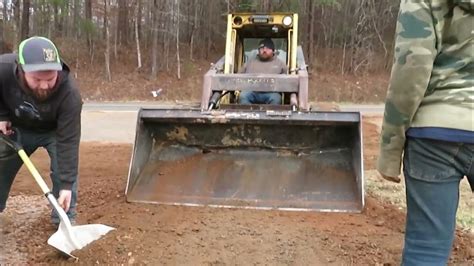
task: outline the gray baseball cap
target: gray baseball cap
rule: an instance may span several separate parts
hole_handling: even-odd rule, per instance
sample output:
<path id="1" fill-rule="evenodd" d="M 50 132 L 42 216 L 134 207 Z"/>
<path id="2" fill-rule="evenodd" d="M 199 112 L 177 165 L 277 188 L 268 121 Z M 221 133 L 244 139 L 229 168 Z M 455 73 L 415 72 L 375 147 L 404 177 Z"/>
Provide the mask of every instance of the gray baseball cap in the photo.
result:
<path id="1" fill-rule="evenodd" d="M 35 36 L 30 38 L 26 39 L 20 43 L 18 55 L 19 62 L 24 72 L 42 71 L 53 70 L 59 71 L 62 70 L 62 65 L 59 56 L 58 51 L 56 47 L 52 41 L 44 37 Z"/>

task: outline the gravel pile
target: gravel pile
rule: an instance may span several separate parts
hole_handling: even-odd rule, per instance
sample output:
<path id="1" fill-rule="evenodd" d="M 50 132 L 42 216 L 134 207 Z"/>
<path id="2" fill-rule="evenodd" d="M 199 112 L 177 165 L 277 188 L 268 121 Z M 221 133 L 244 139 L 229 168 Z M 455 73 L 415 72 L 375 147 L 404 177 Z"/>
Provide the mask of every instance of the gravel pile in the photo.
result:
<path id="1" fill-rule="evenodd" d="M 27 253 L 28 247 L 21 244 L 25 239 L 18 238 L 19 235 L 26 236 L 33 234 L 35 229 L 33 225 L 36 220 L 43 215 L 49 215 L 49 209 L 46 201 L 43 196 L 26 196 L 20 195 L 9 198 L 7 208 L 4 212 L 0 214 L 0 265 L 22 265 L 27 264 Z"/>

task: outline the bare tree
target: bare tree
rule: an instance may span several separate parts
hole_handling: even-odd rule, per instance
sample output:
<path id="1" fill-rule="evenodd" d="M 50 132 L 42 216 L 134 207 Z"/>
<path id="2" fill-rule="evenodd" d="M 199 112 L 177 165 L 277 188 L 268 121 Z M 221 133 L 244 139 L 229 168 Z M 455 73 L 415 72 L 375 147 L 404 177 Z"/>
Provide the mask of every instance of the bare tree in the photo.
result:
<path id="1" fill-rule="evenodd" d="M 106 30 L 105 40 L 106 44 L 106 50 L 104 54 L 105 56 L 105 68 L 106 78 L 109 82 L 112 80 L 110 68 L 110 40 L 109 31 L 108 12 L 108 0 L 104 0 L 104 26 Z"/>
<path id="2" fill-rule="evenodd" d="M 62 4 L 61 17 L 60 16 L 61 24 L 65 25 L 64 26 L 63 28 L 64 28 L 62 36 L 65 37 L 70 37 L 70 32 L 75 32 L 74 31 L 74 29 L 71 31 L 71 25 L 72 21 L 70 13 L 71 11 L 72 4 L 70 1 L 66 1 Z"/>
<path id="3" fill-rule="evenodd" d="M 80 13 L 80 0 L 74 0 L 73 11 L 73 26 L 75 34 L 75 38 L 78 39 L 80 32 L 78 29 L 79 29 Z"/>
<path id="4" fill-rule="evenodd" d="M 158 0 L 153 0 L 152 13 L 153 11 L 153 17 L 152 22 L 153 20 L 152 31 L 152 42 L 153 42 L 151 50 L 152 52 L 151 76 L 152 79 L 155 79 L 157 74 L 157 60 L 158 40 Z"/>
<path id="5" fill-rule="evenodd" d="M 55 34 L 61 35 L 61 34 L 63 30 L 63 26 L 60 20 L 59 14 L 60 12 L 59 2 L 57 1 L 52 1 L 51 5 L 53 6 L 53 11 Z"/>
<path id="6" fill-rule="evenodd" d="M 140 44 L 140 40 L 139 35 L 140 37 L 139 30 L 139 22 L 141 19 L 140 14 L 142 13 L 140 12 L 141 6 L 141 0 L 138 0 L 138 4 L 136 9 L 135 24 L 135 40 L 136 44 L 137 60 L 137 67 L 138 69 L 142 67 L 141 57 Z"/>
<path id="7" fill-rule="evenodd" d="M 5 30 L 7 22 L 7 8 L 6 3 L 7 5 L 7 0 L 3 0 L 2 18 L 2 22 L 0 24 L 0 53 L 2 54 L 6 52 L 5 34 Z"/>
<path id="8" fill-rule="evenodd" d="M 85 13 L 86 23 L 92 23 L 92 0 L 85 0 Z M 87 43 L 88 47 L 92 55 L 92 45 L 93 47 L 92 38 L 92 33 L 89 27 L 86 33 Z"/>
<path id="9" fill-rule="evenodd" d="M 309 39 L 308 44 L 309 42 L 308 48 L 309 46 L 308 53 L 308 58 L 313 59 L 315 54 L 314 52 L 314 48 L 315 22 L 315 2 L 310 0 L 309 3 L 309 30 L 308 35 L 309 33 Z M 309 63 L 312 64 L 313 60 L 309 60 Z"/>
<path id="10" fill-rule="evenodd" d="M 175 0 L 174 5 L 176 9 L 176 49 L 177 67 L 177 78 L 180 79 L 181 79 L 180 52 L 179 40 L 180 24 L 180 15 L 179 0 Z"/>
<path id="11" fill-rule="evenodd" d="M 30 7 L 30 0 L 23 0 L 22 14 L 21 25 L 21 30 L 20 39 L 22 40 L 27 38 L 29 34 L 29 27 Z"/>
<path id="12" fill-rule="evenodd" d="M 119 10 L 118 15 L 118 22 L 117 33 L 118 43 L 121 44 L 127 45 L 128 43 L 128 5 L 126 0 L 118 0 L 118 6 Z"/>
<path id="13" fill-rule="evenodd" d="M 210 55 L 212 44 L 212 32 L 211 30 L 212 26 L 212 22 L 211 18 L 212 18 L 214 14 L 213 9 L 214 11 L 214 6 L 215 5 L 211 4 L 206 9 L 208 13 L 206 17 L 207 17 L 206 22 L 207 20 L 206 27 L 207 28 L 206 31 L 207 31 L 206 38 L 206 49 L 205 58 L 208 59 Z"/>
<path id="14" fill-rule="evenodd" d="M 198 3 L 199 0 L 194 0 L 193 2 L 193 6 L 194 14 L 192 20 L 192 24 L 190 36 L 190 60 L 194 60 L 194 52 L 195 38 L 197 30 L 198 24 L 198 12 L 199 8 Z"/>
<path id="15" fill-rule="evenodd" d="M 260 0 L 261 5 L 260 10 L 264 12 L 271 12 L 272 10 L 272 1 L 270 0 L 262 0 L 261 2 Z"/>
<path id="16" fill-rule="evenodd" d="M 3 26 L 5 27 L 8 20 L 8 5 L 9 1 L 7 0 L 3 0 L 3 10 L 2 8 Z M 3 34 L 3 31 L 2 32 Z"/>
<path id="17" fill-rule="evenodd" d="M 20 22 L 21 24 L 20 9 L 20 0 L 12 0 L 13 18 L 13 40 L 12 42 L 14 46 L 18 46 L 16 45 L 20 42 L 21 36 L 21 30 Z"/>

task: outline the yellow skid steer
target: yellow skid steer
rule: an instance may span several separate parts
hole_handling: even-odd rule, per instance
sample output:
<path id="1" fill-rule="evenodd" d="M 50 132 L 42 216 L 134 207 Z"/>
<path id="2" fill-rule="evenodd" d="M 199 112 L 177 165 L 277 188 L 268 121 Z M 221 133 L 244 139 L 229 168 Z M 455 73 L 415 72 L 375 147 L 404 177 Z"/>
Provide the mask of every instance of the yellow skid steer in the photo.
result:
<path id="1" fill-rule="evenodd" d="M 360 212 L 364 205 L 364 190 L 361 117 L 359 112 L 336 112 L 312 110 L 308 103 L 308 75 L 301 47 L 297 46 L 298 15 L 290 13 L 255 14 L 249 13 L 236 13 L 227 15 L 227 37 L 225 54 L 205 75 L 200 108 L 141 109 L 138 114 L 136 134 L 126 190 L 128 202 L 138 202 L 181 205 L 312 211 Z M 276 44 L 275 54 L 288 64 L 288 74 L 245 74 L 239 73 L 244 63 L 256 54 L 258 42 L 264 38 L 271 38 Z M 281 92 L 283 102 L 279 105 L 247 105 L 238 103 L 239 91 Z"/>

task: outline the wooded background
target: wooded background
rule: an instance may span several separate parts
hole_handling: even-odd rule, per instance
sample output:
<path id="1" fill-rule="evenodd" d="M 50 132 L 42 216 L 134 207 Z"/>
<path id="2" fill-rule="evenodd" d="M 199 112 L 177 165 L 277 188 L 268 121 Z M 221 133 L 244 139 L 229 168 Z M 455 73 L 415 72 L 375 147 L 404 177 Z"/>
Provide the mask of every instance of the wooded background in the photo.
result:
<path id="1" fill-rule="evenodd" d="M 19 42 L 28 36 L 39 35 L 45 36 L 60 44 L 70 44 L 59 47 L 61 52 L 70 60 L 75 60 L 74 54 L 87 54 L 89 62 L 103 62 L 105 78 L 111 80 L 110 65 L 132 58 L 136 69 L 147 72 L 153 79 L 159 71 L 175 72 L 179 78 L 181 74 L 181 64 L 187 60 L 211 60 L 220 57 L 224 52 L 226 22 L 225 15 L 230 12 L 245 11 L 267 12 L 276 11 L 288 11 L 300 14 L 299 30 L 299 43 L 303 46 L 307 63 L 313 68 L 343 75 L 359 75 L 373 72 L 388 71 L 391 65 L 393 40 L 399 1 L 389 0 L 266 0 L 259 1 L 249 0 L 57 0 L 1 0 L 0 5 L 2 10 L 0 28 L 0 49 L 4 52 L 15 50 Z"/>

